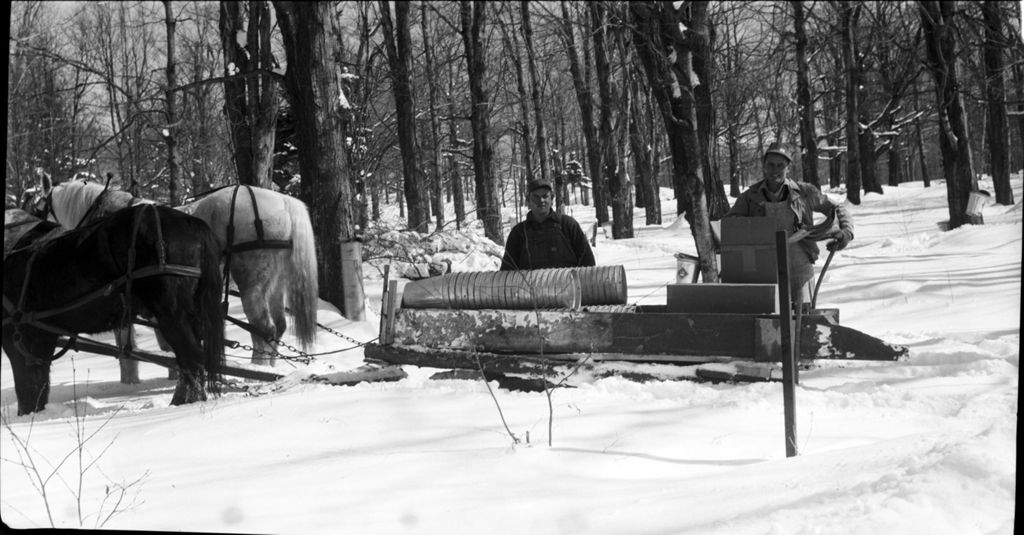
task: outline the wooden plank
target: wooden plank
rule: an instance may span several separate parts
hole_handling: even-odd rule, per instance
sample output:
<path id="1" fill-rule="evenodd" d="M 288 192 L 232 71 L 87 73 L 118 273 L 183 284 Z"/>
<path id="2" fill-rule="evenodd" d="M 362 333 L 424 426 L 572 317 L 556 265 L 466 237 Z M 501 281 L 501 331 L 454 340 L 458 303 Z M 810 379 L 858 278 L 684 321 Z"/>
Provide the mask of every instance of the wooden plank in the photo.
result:
<path id="1" fill-rule="evenodd" d="M 281 378 L 283 374 L 260 369 L 245 368 L 225 363 L 219 371 L 222 375 L 265 381 L 275 381 Z M 120 357 L 121 353 L 118 348 L 89 340 L 77 339 L 73 346 L 74 350 L 108 356 Z M 167 356 L 135 349 L 130 351 L 127 356 L 136 360 L 152 363 L 172 369 L 177 369 L 177 364 L 174 356 Z M 61 344 L 65 343 L 62 338 Z"/>
<path id="2" fill-rule="evenodd" d="M 537 378 L 553 378 L 564 377 L 569 374 L 578 381 L 584 381 L 613 376 L 641 382 L 660 380 L 696 380 L 693 366 L 680 366 L 676 363 L 649 363 L 629 362 L 587 354 L 573 355 L 579 359 L 574 360 L 565 355 L 504 355 L 482 352 L 449 351 L 418 347 L 414 348 L 366 344 L 364 359 L 371 364 L 384 363 L 394 365 L 414 365 L 420 367 L 470 371 L 474 374 L 479 374 L 482 367 L 485 376 L 495 376 L 499 374 L 509 374 Z M 465 377 L 458 374 L 452 376 Z"/>
<path id="3" fill-rule="evenodd" d="M 752 358 L 754 330 L 753 316 L 736 314 L 693 315 L 681 314 L 648 314 L 554 310 L 531 311 L 497 310 L 398 309 L 396 316 L 394 343 L 402 346 L 422 346 L 444 349 L 501 353 L 613 353 L 655 355 L 727 356 Z"/>
<path id="4" fill-rule="evenodd" d="M 730 313 L 753 314 L 776 314 L 775 284 L 744 284 L 706 283 L 704 284 L 667 284 L 667 310 L 672 313 Z"/>
<path id="5" fill-rule="evenodd" d="M 480 351 L 498 354 L 545 355 L 549 358 L 556 354 L 598 354 L 615 355 L 615 359 L 651 362 L 661 361 L 683 363 L 710 362 L 722 357 L 749 360 L 768 360 L 776 358 L 779 334 L 778 315 L 718 314 L 685 314 L 648 311 L 665 309 L 645 306 L 643 312 L 599 312 L 556 310 L 537 311 L 495 310 L 397 309 L 393 337 L 393 344 L 404 347 L 415 346 L 443 350 Z M 851 328 L 835 324 L 833 314 L 826 310 L 804 316 L 800 329 L 801 359 L 897 360 L 908 353 L 905 347 L 893 345 Z"/>

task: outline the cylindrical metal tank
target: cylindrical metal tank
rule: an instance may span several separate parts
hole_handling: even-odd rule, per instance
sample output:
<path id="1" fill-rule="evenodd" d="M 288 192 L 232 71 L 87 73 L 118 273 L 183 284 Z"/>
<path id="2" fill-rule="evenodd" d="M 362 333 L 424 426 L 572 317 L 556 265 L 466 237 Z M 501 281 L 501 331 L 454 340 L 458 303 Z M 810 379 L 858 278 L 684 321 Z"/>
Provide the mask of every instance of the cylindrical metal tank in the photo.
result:
<path id="1" fill-rule="evenodd" d="M 533 270 L 482 272 L 460 272 L 409 282 L 403 289 L 402 307 L 412 308 L 489 309 L 580 308 L 582 294 L 579 274 L 573 269 Z"/>
<path id="2" fill-rule="evenodd" d="M 627 287 L 623 265 L 589 267 L 487 272 L 460 272 L 409 282 L 403 290 L 402 306 L 406 308 L 495 309 L 509 309 L 560 308 L 577 309 L 581 306 L 600 305 L 621 305 L 627 303 Z"/>

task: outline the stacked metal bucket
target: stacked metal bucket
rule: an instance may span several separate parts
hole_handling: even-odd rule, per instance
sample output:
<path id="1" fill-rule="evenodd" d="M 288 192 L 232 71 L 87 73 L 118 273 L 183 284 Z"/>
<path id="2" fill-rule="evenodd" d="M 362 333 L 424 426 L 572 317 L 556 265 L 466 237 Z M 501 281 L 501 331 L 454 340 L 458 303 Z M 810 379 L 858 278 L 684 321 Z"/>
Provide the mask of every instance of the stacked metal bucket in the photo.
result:
<path id="1" fill-rule="evenodd" d="M 402 307 L 409 308 L 486 309 L 579 309 L 583 306 L 626 304 L 627 288 L 623 265 L 589 267 L 488 272 L 467 272 L 453 273 L 408 283 L 403 290 Z"/>

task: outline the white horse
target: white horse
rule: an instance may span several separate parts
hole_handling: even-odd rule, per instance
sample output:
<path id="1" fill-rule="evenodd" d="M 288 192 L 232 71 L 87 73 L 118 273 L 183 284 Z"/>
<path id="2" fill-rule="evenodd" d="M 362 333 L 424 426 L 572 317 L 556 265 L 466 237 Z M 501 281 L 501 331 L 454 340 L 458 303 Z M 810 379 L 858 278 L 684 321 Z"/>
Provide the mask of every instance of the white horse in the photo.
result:
<path id="1" fill-rule="evenodd" d="M 273 365 L 275 361 L 276 343 L 287 329 L 286 306 L 294 317 L 293 331 L 303 351 L 310 349 L 315 341 L 317 324 L 318 280 L 314 237 L 307 208 L 303 202 L 287 195 L 258 187 L 234 186 L 216 190 L 178 209 L 206 222 L 214 232 L 231 277 L 238 289 L 251 334 L 254 364 Z M 76 179 L 53 185 L 44 174 L 41 191 L 45 204 L 36 201 L 35 210 L 45 210 L 48 217 L 69 230 L 130 205 L 145 201 L 123 191 L 111 190 L 100 184 Z"/>

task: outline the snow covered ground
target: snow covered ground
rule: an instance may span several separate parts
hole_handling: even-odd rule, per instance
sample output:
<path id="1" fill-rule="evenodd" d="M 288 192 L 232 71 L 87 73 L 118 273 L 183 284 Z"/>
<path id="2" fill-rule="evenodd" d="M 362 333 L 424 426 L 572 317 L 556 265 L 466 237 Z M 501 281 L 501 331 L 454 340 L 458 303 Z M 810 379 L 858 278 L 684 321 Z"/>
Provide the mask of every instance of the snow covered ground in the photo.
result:
<path id="1" fill-rule="evenodd" d="M 277 367 L 293 374 L 275 389 L 265 384 L 248 395 L 238 389 L 206 403 L 170 408 L 172 385 L 161 367 L 142 365 L 143 385 L 119 385 L 115 359 L 71 352 L 54 365 L 49 408 L 34 417 L 17 417 L 8 359 L 0 363 L 0 517 L 13 527 L 74 527 L 239 533 L 452 533 L 943 534 L 1012 533 L 1014 524 L 1021 280 L 1021 176 L 1013 181 L 1016 206 L 987 206 L 984 224 L 942 233 L 937 224 L 947 218 L 944 183 L 910 183 L 866 196 L 860 206 L 848 205 L 856 220 L 856 240 L 832 260 L 818 305 L 841 308 L 841 323 L 910 348 L 909 359 L 897 363 L 827 362 L 803 372 L 796 393 L 799 457 L 785 458 L 781 384 L 637 383 L 613 377 L 554 392 L 553 446 L 548 446 L 548 407 L 545 395 L 494 390 L 502 414 L 521 443 L 513 444 L 484 382 L 429 379 L 436 370 L 407 367 L 407 380 L 345 387 L 299 382 L 303 376 L 362 365 L 361 348 L 326 357 L 307 368 Z M 695 252 L 686 222 L 672 222 L 673 201 L 666 195 L 664 226 L 645 227 L 637 210 L 637 238 L 615 242 L 598 231 L 597 262 L 626 266 L 631 303 L 664 303 L 667 283 L 674 282 L 676 251 Z M 366 268 L 368 320 L 353 324 L 322 303 L 319 321 L 361 342 L 376 338 L 382 281 L 376 269 Z M 323 332 L 317 351 L 348 348 L 352 343 Z M 42 494 L 22 465 L 32 462 L 41 477 L 54 473 Z M 478 269 L 489 257 L 468 251 L 454 261 Z M 572 212 L 587 229 L 593 220 L 591 208 L 573 205 Z M 76 432 L 89 437 L 79 459 Z M 248 342 L 233 326 L 227 337 Z M 157 348 L 151 336 L 142 348 Z"/>

